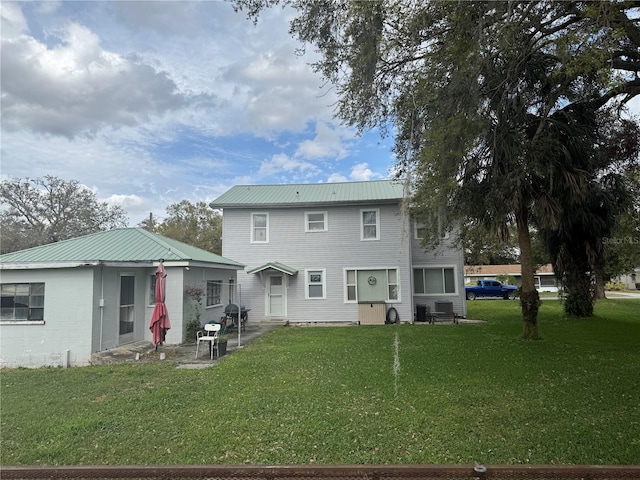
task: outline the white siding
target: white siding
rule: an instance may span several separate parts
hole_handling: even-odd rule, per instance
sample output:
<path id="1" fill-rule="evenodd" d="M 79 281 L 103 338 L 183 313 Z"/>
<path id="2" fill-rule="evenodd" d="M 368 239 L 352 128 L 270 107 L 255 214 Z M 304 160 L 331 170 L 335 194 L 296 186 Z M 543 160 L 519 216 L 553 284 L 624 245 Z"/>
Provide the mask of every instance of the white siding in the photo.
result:
<path id="1" fill-rule="evenodd" d="M 418 295 L 414 294 L 414 311 L 416 305 L 422 304 L 430 307 L 431 311 L 435 311 L 435 301 L 448 301 L 453 303 L 454 312 L 465 316 L 467 315 L 464 282 L 464 274 L 463 267 L 464 263 L 462 250 L 454 246 L 453 237 L 442 240 L 441 244 L 434 250 L 426 250 L 420 244 L 420 240 L 415 238 L 415 229 L 412 227 L 412 273 L 414 268 L 421 268 L 433 266 L 446 267 L 454 267 L 456 286 L 456 295 Z"/>
<path id="2" fill-rule="evenodd" d="M 93 271 L 89 268 L 75 268 L 77 269 L 36 270 L 14 271 L 5 269 L 2 273 L 2 283 L 28 283 L 45 282 L 45 293 L 44 324 L 34 325 L 6 324 L 0 325 L 0 367 L 17 367 L 61 366 L 66 363 L 67 349 L 69 365 L 85 365 L 89 363 L 91 355 L 91 341 L 93 286 Z"/>
<path id="3" fill-rule="evenodd" d="M 251 213 L 256 211 L 265 212 L 265 208 L 247 209 L 225 208 L 223 218 L 223 255 L 246 265 L 246 271 L 272 261 L 280 262 L 298 270 L 296 275 L 289 277 L 285 274 L 287 305 L 286 318 L 292 322 L 356 322 L 358 318 L 358 304 L 345 302 L 344 287 L 344 269 L 398 269 L 401 303 L 389 303 L 387 307 L 394 306 L 398 311 L 401 321 L 412 321 L 410 285 L 410 268 L 408 235 L 397 205 L 376 205 L 371 207 L 380 210 L 380 240 L 361 241 L 361 205 L 315 208 L 289 208 L 269 209 L 269 242 L 264 244 L 250 244 L 250 229 Z M 265 319 L 267 297 L 259 274 L 248 275 L 244 272 L 238 272 L 238 280 L 242 286 L 243 304 L 252 309 L 249 318 Z M 305 269 L 326 269 L 326 299 L 305 299 Z M 305 232 L 305 213 L 318 210 L 327 211 L 327 230 L 320 232 Z"/>

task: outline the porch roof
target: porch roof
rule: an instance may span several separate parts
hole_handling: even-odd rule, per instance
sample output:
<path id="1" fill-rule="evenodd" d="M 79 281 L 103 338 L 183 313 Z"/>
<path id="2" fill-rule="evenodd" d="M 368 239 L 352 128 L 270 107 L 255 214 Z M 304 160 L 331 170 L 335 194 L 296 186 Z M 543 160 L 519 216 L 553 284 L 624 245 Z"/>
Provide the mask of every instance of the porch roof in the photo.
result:
<path id="1" fill-rule="evenodd" d="M 269 269 L 273 269 L 281 272 L 291 276 L 298 274 L 298 270 L 294 268 L 278 262 L 268 262 L 268 263 L 247 271 L 248 274 L 260 273 L 264 271 Z"/>

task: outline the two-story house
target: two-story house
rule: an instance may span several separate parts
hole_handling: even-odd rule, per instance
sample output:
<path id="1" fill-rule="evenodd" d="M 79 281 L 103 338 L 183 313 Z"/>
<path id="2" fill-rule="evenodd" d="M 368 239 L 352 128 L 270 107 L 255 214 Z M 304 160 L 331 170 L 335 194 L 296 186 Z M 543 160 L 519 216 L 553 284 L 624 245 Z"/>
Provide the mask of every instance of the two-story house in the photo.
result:
<path id="1" fill-rule="evenodd" d="M 316 184 L 260 185 L 242 185 L 233 187 L 210 204 L 212 208 L 223 210 L 223 255 L 246 265 L 245 270 L 238 272 L 242 303 L 251 309 L 250 317 L 259 320 L 287 320 L 292 323 L 321 322 L 357 322 L 369 307 L 379 313 L 381 304 L 383 319 L 392 306 L 402 323 L 414 321 L 417 305 L 427 305 L 433 310 L 435 301 L 452 301 L 455 313 L 466 315 L 462 251 L 444 239 L 445 248 L 439 248 L 437 252 L 426 251 L 420 245 L 421 228 L 409 219 L 402 207 L 405 197 L 403 185 L 395 180 L 378 181 Z"/>

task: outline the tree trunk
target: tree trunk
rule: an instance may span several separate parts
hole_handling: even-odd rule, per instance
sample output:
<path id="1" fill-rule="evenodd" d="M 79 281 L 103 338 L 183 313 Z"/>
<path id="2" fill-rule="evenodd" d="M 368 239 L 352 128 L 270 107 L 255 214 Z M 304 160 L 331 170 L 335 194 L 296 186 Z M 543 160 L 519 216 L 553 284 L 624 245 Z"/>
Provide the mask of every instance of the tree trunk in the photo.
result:
<path id="1" fill-rule="evenodd" d="M 597 299 L 606 299 L 604 276 L 603 270 L 601 266 L 596 266 L 594 270 L 595 276 L 595 292 L 594 297 L 597 301 Z"/>
<path id="2" fill-rule="evenodd" d="M 521 280 L 522 278 L 520 298 L 524 325 L 523 337 L 526 339 L 539 339 L 537 317 L 540 302 L 539 295 L 535 287 L 534 275 L 535 271 L 533 263 L 530 231 L 529 233 L 528 214 L 524 209 L 516 215 L 516 219 L 520 251 L 521 271 Z"/>

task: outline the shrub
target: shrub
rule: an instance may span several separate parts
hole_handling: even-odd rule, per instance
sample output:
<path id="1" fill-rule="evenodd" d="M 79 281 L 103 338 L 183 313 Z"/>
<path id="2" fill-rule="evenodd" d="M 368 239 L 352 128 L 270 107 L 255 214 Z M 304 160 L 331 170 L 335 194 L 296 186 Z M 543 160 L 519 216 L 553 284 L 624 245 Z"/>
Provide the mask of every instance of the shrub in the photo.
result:
<path id="1" fill-rule="evenodd" d="M 618 282 L 607 282 L 605 285 L 605 290 L 614 291 L 622 291 L 626 290 L 626 288 L 625 284 Z"/>
<path id="2" fill-rule="evenodd" d="M 199 320 L 193 320 L 187 321 L 186 328 L 186 337 L 185 339 L 186 343 L 195 343 L 196 341 L 197 333 L 202 327 Z"/>

